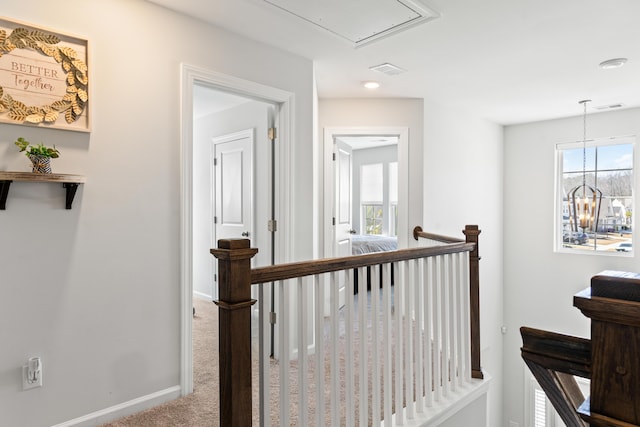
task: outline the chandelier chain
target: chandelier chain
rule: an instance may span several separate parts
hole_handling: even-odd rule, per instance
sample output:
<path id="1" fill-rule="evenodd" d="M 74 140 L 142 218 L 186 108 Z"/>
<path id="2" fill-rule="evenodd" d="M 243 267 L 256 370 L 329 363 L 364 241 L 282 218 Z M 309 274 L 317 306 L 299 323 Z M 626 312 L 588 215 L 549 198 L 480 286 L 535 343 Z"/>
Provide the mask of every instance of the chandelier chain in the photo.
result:
<path id="1" fill-rule="evenodd" d="M 591 100 L 583 100 L 579 102 L 583 105 L 583 184 L 583 198 L 584 194 L 586 185 L 586 144 L 587 124 L 586 120 L 587 110 L 587 104 Z"/>

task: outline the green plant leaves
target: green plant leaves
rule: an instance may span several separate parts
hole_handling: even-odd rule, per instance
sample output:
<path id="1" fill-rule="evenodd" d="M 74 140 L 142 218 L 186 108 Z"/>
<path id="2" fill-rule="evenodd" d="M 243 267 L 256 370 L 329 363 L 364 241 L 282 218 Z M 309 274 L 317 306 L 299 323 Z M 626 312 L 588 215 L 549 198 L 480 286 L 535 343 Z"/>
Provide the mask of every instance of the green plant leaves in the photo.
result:
<path id="1" fill-rule="evenodd" d="M 53 158 L 59 158 L 59 150 L 55 149 L 55 145 L 52 147 L 47 147 L 41 143 L 37 145 L 32 145 L 27 141 L 21 137 L 15 141 L 15 145 L 19 147 L 21 152 L 26 151 L 25 155 L 29 156 L 33 155 L 42 156 Z"/>

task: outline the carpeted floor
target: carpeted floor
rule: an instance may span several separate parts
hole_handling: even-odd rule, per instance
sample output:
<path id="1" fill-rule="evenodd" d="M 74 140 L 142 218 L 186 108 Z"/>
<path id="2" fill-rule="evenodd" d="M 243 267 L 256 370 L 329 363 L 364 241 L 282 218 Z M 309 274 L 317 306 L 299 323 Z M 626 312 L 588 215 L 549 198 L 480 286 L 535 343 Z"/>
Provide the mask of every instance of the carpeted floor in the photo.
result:
<path id="1" fill-rule="evenodd" d="M 151 409 L 103 425 L 102 427 L 206 427 L 219 426 L 219 394 L 218 389 L 219 379 L 218 356 L 218 317 L 217 306 L 211 302 L 194 298 L 195 316 L 193 320 L 193 341 L 194 393 Z M 307 424 L 315 425 L 314 415 L 317 410 L 318 392 L 323 393 L 326 404 L 331 400 L 330 361 L 329 343 L 325 342 L 323 361 L 324 392 L 316 387 L 316 356 L 312 355 L 308 357 L 308 400 L 304 405 L 310 417 Z M 343 311 L 341 311 L 339 350 L 339 391 L 338 402 L 345 402 L 345 363 L 346 359 L 360 360 L 359 349 L 360 333 L 357 320 L 352 340 L 353 344 L 352 354 L 347 355 L 344 337 Z M 271 360 L 270 425 L 280 425 L 278 394 L 280 379 L 278 361 Z M 289 406 L 290 415 L 289 426 L 296 426 L 300 424 L 298 418 L 298 398 L 297 361 L 290 361 L 288 380 L 291 394 Z M 367 356 L 361 359 L 366 360 L 367 366 L 371 366 L 373 353 L 383 346 L 382 329 L 375 339 L 370 332 L 370 318 L 366 330 Z M 254 387 L 253 400 L 253 425 L 259 425 L 257 376 L 258 368 L 257 352 L 254 347 L 253 352 Z M 359 413 L 359 376 L 357 371 L 354 376 L 356 388 L 354 417 L 358 421 Z M 330 419 L 330 409 L 328 404 L 325 408 L 325 425 Z M 372 385 L 371 371 L 367 376 L 367 389 L 371 390 Z M 344 421 L 345 411 L 344 405 L 340 405 L 340 419 Z M 369 395 L 368 410 L 371 417 L 371 394 L 364 392 Z M 394 350 L 391 365 L 393 371 L 395 355 Z M 367 305 L 370 309 L 370 292 Z M 385 363 L 383 356 L 380 363 Z"/>
<path id="2" fill-rule="evenodd" d="M 193 319 L 193 368 L 194 393 L 137 414 L 129 416 L 102 426 L 104 427 L 210 427 L 219 425 L 218 416 L 219 401 L 218 396 L 218 337 L 217 307 L 212 302 L 201 299 L 194 298 L 194 306 L 197 313 Z"/>

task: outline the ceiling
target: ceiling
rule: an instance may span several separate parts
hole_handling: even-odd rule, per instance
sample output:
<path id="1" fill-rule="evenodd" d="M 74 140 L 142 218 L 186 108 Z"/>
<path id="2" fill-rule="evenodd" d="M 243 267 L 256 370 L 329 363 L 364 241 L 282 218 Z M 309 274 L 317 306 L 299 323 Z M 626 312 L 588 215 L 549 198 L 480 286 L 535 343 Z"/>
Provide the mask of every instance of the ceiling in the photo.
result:
<path id="1" fill-rule="evenodd" d="M 579 115 L 583 113 L 578 101 L 592 98 L 588 112 L 600 111 L 599 107 L 620 104 L 625 108 L 640 107 L 640 26 L 637 22 L 640 12 L 640 0 L 434 0 L 401 0 L 403 4 L 420 2 L 436 13 L 436 17 L 360 46 L 338 33 L 352 22 L 355 28 L 362 17 L 376 14 L 361 14 L 363 0 L 330 0 L 335 4 L 350 4 L 359 7 L 343 8 L 332 22 L 339 26 L 330 30 L 317 25 L 327 10 L 317 11 L 318 0 L 147 0 L 211 23 L 239 34 L 314 60 L 319 97 L 397 97 L 424 98 L 431 102 L 468 110 L 488 120 L 505 125 Z M 369 68 L 384 63 L 391 63 L 407 71 L 397 75 L 386 75 Z M 628 58 L 626 65 L 616 69 L 600 69 L 598 63 L 616 57 Z M 378 80 L 382 86 L 374 91 L 364 89 L 360 83 L 366 80 Z M 378 6 L 399 0 L 366 0 L 365 4 Z M 298 4 L 295 14 L 284 10 Z M 311 18 L 299 17 L 306 12 Z"/>
<path id="2" fill-rule="evenodd" d="M 357 135 L 355 136 L 338 136 L 336 139 L 350 146 L 354 150 L 358 150 L 372 148 L 378 148 L 398 144 L 398 136 L 378 135 Z"/>
<path id="3" fill-rule="evenodd" d="M 193 92 L 193 113 L 194 119 L 196 119 L 241 105 L 245 103 L 252 102 L 252 100 L 229 93 L 213 89 L 203 85 L 195 84 Z"/>

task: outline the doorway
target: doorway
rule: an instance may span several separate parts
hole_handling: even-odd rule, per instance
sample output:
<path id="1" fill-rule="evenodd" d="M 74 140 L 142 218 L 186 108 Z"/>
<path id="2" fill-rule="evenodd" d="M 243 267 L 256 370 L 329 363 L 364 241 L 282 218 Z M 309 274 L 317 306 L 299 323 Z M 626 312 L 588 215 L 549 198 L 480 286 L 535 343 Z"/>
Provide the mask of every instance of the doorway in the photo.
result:
<path id="1" fill-rule="evenodd" d="M 217 92 L 220 98 L 230 95 L 244 100 L 248 106 L 264 110 L 265 124 L 269 119 L 279 129 L 277 144 L 267 147 L 271 154 L 262 158 L 274 158 L 278 165 L 278 173 L 272 173 L 270 162 L 262 163 L 260 171 L 256 168 L 253 182 L 273 183 L 273 190 L 265 191 L 264 197 L 276 202 L 270 203 L 255 199 L 254 212 L 264 208 L 276 217 L 287 210 L 291 196 L 290 174 L 292 169 L 289 160 L 291 156 L 290 136 L 292 132 L 294 116 L 292 109 L 293 94 L 274 88 L 215 72 L 183 64 L 181 71 L 181 160 L 181 278 L 180 282 L 181 296 L 180 304 L 181 308 L 181 395 L 187 395 L 193 391 L 192 323 L 194 284 L 197 277 L 194 266 L 200 265 L 199 257 L 204 257 L 210 272 L 211 261 L 210 254 L 212 230 L 206 234 L 206 242 L 199 241 L 201 233 L 196 233 L 199 224 L 208 223 L 210 231 L 213 215 L 205 213 L 212 211 L 211 189 L 212 177 L 210 164 L 213 133 L 206 136 L 207 155 L 202 156 L 199 150 L 204 145 L 196 143 L 203 135 L 195 123 L 196 119 L 194 103 L 197 87 L 205 87 Z M 273 245 L 269 244 L 271 237 L 269 233 L 263 232 L 264 237 L 259 237 L 257 229 L 253 238 L 262 239 L 269 237 L 263 245 L 268 258 L 277 262 L 286 261 L 287 251 L 291 246 L 288 221 L 280 220 L 278 231 L 273 237 Z M 241 129 L 253 128 L 253 126 L 242 125 Z M 203 210 L 208 218 L 201 220 Z M 261 315 L 268 316 L 268 310 L 264 310 Z M 259 174 L 264 174 L 265 179 L 259 180 Z M 256 146 L 258 143 L 258 131 L 256 131 Z M 207 247 L 202 254 L 201 246 Z M 219 135 L 231 132 L 223 131 Z M 203 162 L 208 165 L 202 167 Z"/>
<path id="2" fill-rule="evenodd" d="M 365 128 L 324 128 L 324 135 L 324 251 L 325 257 L 347 256 L 368 252 L 373 245 L 380 250 L 390 250 L 408 247 L 408 195 L 406 191 L 408 180 L 408 128 L 400 127 L 369 127 Z M 373 165 L 380 165 L 380 171 L 372 173 L 375 178 L 382 177 L 380 185 L 376 190 L 380 193 L 379 200 L 364 200 L 369 196 L 360 190 L 366 190 L 361 184 L 362 171 Z M 340 306 L 345 300 L 345 277 L 339 277 L 340 284 L 338 296 Z M 393 184 L 396 194 L 392 194 L 389 177 L 391 168 L 396 172 Z M 384 213 L 376 216 L 367 214 L 375 211 Z M 371 179 L 365 178 L 365 183 L 373 183 Z M 329 296 L 327 292 L 324 297 L 328 302 Z M 372 222 L 378 221 L 378 229 Z"/>
<path id="3" fill-rule="evenodd" d="M 254 174 L 256 170 L 254 164 L 255 128 L 212 138 L 212 156 L 210 164 L 213 168 L 211 190 L 212 188 L 212 237 L 210 246 L 214 247 L 219 239 L 247 238 L 251 239 L 255 247 L 264 248 L 264 258 L 270 261 L 270 254 L 271 242 L 260 241 L 255 239 L 254 232 L 255 228 L 254 221 L 255 212 Z M 218 281 L 217 261 L 214 257 L 210 257 L 212 273 L 204 284 L 211 284 L 212 289 L 211 300 L 216 300 L 218 296 Z M 199 284 L 194 282 L 194 294 L 198 294 L 196 288 Z M 262 215 L 265 210 L 263 206 L 260 210 Z M 256 262 L 255 257 L 252 262 Z"/>
<path id="4" fill-rule="evenodd" d="M 345 245 L 345 239 L 353 240 L 352 235 L 378 235 L 397 238 L 396 248 L 408 248 L 408 195 L 406 191 L 408 184 L 408 129 L 392 127 L 370 128 L 324 128 L 324 204 L 325 208 L 324 249 L 326 257 L 351 255 L 354 249 L 353 244 Z M 341 178 L 347 177 L 347 185 Z M 344 211 L 346 206 L 350 207 L 348 211 Z M 347 176 L 347 169 L 351 171 Z M 364 172 L 365 178 L 361 180 Z"/>

